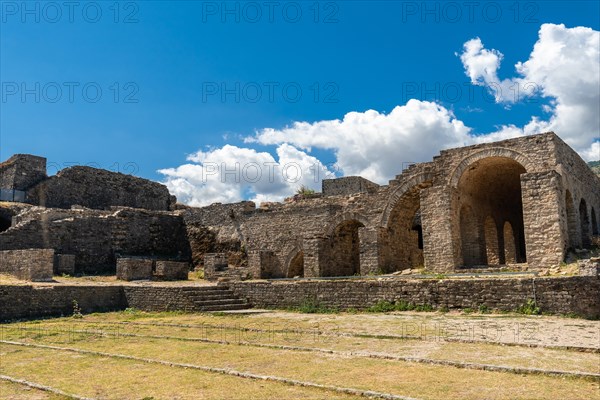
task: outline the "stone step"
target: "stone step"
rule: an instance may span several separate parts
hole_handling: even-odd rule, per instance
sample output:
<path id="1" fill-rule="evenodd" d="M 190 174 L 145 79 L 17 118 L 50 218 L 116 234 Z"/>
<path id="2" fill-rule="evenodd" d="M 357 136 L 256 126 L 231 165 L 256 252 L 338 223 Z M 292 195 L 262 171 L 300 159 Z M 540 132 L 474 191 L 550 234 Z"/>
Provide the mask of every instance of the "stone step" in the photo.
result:
<path id="1" fill-rule="evenodd" d="M 196 295 L 188 294 L 194 301 L 199 300 L 197 301 L 210 300 L 221 300 L 235 298 L 237 297 L 232 293 L 230 294 L 212 294 L 208 295 L 204 294 L 200 295 Z"/>
<path id="2" fill-rule="evenodd" d="M 247 303 L 246 301 L 239 299 L 232 298 L 228 299 L 216 300 L 194 301 L 195 305 L 199 307 L 209 306 L 226 305 L 246 305 Z"/>
<path id="3" fill-rule="evenodd" d="M 222 311 L 235 310 L 239 310 L 251 308 L 250 304 L 246 304 L 240 305 L 236 304 L 234 305 L 226 305 L 208 306 L 204 306 L 199 308 L 198 311 Z"/>
<path id="4" fill-rule="evenodd" d="M 189 292 L 201 292 L 220 291 L 218 292 L 224 291 L 228 291 L 230 290 L 228 286 L 190 286 L 188 287 L 182 287 L 182 291 Z"/>

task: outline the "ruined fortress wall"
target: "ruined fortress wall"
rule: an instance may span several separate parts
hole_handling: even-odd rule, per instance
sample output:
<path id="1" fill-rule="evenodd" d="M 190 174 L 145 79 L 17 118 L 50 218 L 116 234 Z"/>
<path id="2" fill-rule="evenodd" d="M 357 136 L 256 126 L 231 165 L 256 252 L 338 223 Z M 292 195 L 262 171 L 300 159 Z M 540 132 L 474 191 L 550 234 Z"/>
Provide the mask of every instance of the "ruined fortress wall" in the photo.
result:
<path id="1" fill-rule="evenodd" d="M 288 281 L 263 281 L 229 282 L 227 284 L 237 296 L 248 300 L 254 307 L 277 308 L 299 307 L 308 300 L 325 307 L 364 309 L 381 301 L 402 301 L 419 305 L 427 305 L 437 308 L 445 307 L 449 309 L 466 308 L 476 309 L 483 305 L 491 309 L 512 311 L 534 298 L 543 312 L 563 314 L 571 313 L 590 318 L 600 318 L 600 299 L 597 295 L 600 290 L 600 279 L 596 277 L 588 277 L 499 279 L 455 280 L 450 279 L 440 280 L 433 279 L 421 280 L 321 280 L 292 282 Z"/>
<path id="2" fill-rule="evenodd" d="M 29 189 L 27 193 L 27 202 L 51 208 L 70 208 L 73 204 L 96 209 L 104 209 L 114 206 L 119 206 L 157 210 L 169 210 L 174 202 L 165 186 L 161 184 L 129 175 L 83 166 L 77 166 L 61 170 L 57 175 L 53 176 Z"/>
<path id="3" fill-rule="evenodd" d="M 77 302 L 83 313 L 123 310 L 127 307 L 126 299 L 122 287 L 118 286 L 64 286 L 0 285 L 0 321 L 15 319 L 68 315 L 73 314 L 73 299 Z"/>
<path id="4" fill-rule="evenodd" d="M 82 210 L 39 209 L 30 211 L 33 215 L 19 215 L 21 222 L 7 231 L 0 233 L 0 248 L 7 249 L 41 248 L 54 249 L 57 254 L 75 254 L 76 272 L 89 274 L 108 273 L 115 273 L 116 256 L 141 256 L 174 259 L 189 260 L 190 252 L 183 220 L 180 216 L 165 212 L 157 212 L 135 209 L 121 209 L 112 211 Z"/>
<path id="5" fill-rule="evenodd" d="M 204 267 L 204 255 L 208 253 L 239 253 L 246 238 L 242 227 L 250 214 L 255 211 L 255 203 L 247 202 L 224 204 L 217 203 L 206 207 L 185 209 L 179 213 L 184 220 L 192 255 L 192 260 L 194 267 Z"/>
<path id="6" fill-rule="evenodd" d="M 178 311 L 193 312 L 198 310 L 198 306 L 194 302 L 196 298 L 206 292 L 207 287 L 179 286 L 158 286 L 146 287 L 142 286 L 72 285 L 54 285 L 50 286 L 26 285 L 0 285 L 0 321 L 19 319 L 73 315 L 73 301 L 75 300 L 83 313 L 118 311 L 133 308 L 145 311 Z"/>
<path id="7" fill-rule="evenodd" d="M 23 191 L 37 183 L 47 178 L 46 171 L 46 158 L 22 154 L 16 154 L 4 162 L 0 163 L 0 189 L 11 190 L 18 190 Z"/>

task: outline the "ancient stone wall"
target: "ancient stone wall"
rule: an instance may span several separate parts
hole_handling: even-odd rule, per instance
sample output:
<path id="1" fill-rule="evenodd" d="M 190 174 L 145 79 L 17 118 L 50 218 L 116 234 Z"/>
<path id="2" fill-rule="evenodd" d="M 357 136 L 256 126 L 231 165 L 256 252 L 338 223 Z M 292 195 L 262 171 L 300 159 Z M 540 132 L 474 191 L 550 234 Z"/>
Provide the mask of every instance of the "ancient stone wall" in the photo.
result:
<path id="1" fill-rule="evenodd" d="M 377 184 L 359 176 L 351 176 L 335 179 L 324 179 L 322 182 L 322 192 L 324 196 L 341 195 L 349 195 L 357 193 L 366 192 L 372 193 L 377 191 L 379 187 Z"/>
<path id="2" fill-rule="evenodd" d="M 226 284 L 241 298 L 247 299 L 254 307 L 280 308 L 297 307 L 308 301 L 327 307 L 364 309 L 381 301 L 393 302 L 398 301 L 447 309 L 467 308 L 476 309 L 482 305 L 490 309 L 513 311 L 530 300 L 534 300 L 543 312 L 563 314 L 571 313 L 590 318 L 600 318 L 600 277 L 588 277 L 500 279 L 464 279 L 382 280 L 278 281 L 262 281 L 230 282 Z"/>
<path id="3" fill-rule="evenodd" d="M 27 193 L 27 202 L 51 208 L 70 208 L 73 204 L 96 209 L 104 209 L 114 206 L 119 206 L 157 210 L 168 210 L 176 203 L 170 195 L 167 188 L 162 184 L 133 176 L 84 166 L 77 166 L 61 170 L 57 175 L 53 176 L 29 189 Z"/>
<path id="4" fill-rule="evenodd" d="M 75 300 L 83 313 L 123 310 L 128 307 L 122 286 L 80 286 L 70 285 L 62 286 L 54 285 L 50 286 L 12 285 L 0 285 L 0 321 L 4 320 L 53 316 L 67 316 L 73 314 L 73 301 Z"/>
<path id="5" fill-rule="evenodd" d="M 47 178 L 46 171 L 46 158 L 23 154 L 15 154 L 4 162 L 0 163 L 0 189 L 25 191 L 35 184 Z"/>
<path id="6" fill-rule="evenodd" d="M 22 250 L 6 250 L 0 251 L 0 274 L 6 274 L 14 276 L 18 279 L 32 281 L 48 281 L 52 280 L 54 265 L 54 250 L 50 249 L 24 249 Z"/>
<path id="7" fill-rule="evenodd" d="M 170 213 L 127 208 L 108 211 L 81 209 L 68 210 L 34 208 L 15 217 L 15 225 L 5 232 L 0 233 L 0 248 L 7 249 L 45 248 L 54 250 L 58 253 L 75 255 L 76 272 L 89 274 L 108 273 L 116 273 L 116 260 L 118 256 L 141 256 L 185 261 L 189 260 L 190 252 L 183 220 L 180 216 Z"/>

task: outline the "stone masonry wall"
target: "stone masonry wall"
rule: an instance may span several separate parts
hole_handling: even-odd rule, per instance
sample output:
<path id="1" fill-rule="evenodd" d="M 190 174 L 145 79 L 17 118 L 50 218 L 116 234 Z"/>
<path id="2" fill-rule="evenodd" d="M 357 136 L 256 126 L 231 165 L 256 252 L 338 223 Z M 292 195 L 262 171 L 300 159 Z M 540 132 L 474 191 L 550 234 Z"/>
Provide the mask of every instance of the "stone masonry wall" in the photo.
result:
<path id="1" fill-rule="evenodd" d="M 13 286 L 3 285 L 0 288 L 0 321 L 14 319 L 69 315 L 73 314 L 73 299 L 77 302 L 83 313 L 120 310 L 125 309 L 127 305 L 125 296 L 122 287 L 118 286 L 60 286 L 56 285 L 48 286 L 27 286 L 17 285 Z"/>
<path id="2" fill-rule="evenodd" d="M 89 167 L 77 166 L 62 170 L 56 175 L 51 177 L 28 190 L 26 202 L 47 207 L 60 208 L 69 208 L 73 205 L 78 205 L 90 208 L 105 209 L 114 206 L 119 206 L 157 210 L 169 210 L 174 202 L 169 193 L 168 189 L 162 184 L 133 176 Z"/>
<path id="3" fill-rule="evenodd" d="M 127 308 L 134 308 L 145 311 L 181 311 L 194 312 L 197 308 L 194 302 L 194 293 L 201 296 L 206 287 L 174 286 L 155 286 L 151 287 L 137 286 L 63 285 L 42 286 L 20 285 L 0 285 L 0 321 L 29 318 L 34 318 L 54 316 L 67 316 L 73 314 L 73 300 L 77 301 L 78 305 L 83 313 L 115 311 L 123 310 Z"/>
<path id="4" fill-rule="evenodd" d="M 577 276 L 557 278 L 485 279 L 469 280 L 455 279 L 399 280 L 365 280 L 262 281 L 228 282 L 227 286 L 240 298 L 246 298 L 255 307 L 283 308 L 300 306 L 306 300 L 315 301 L 324 306 L 331 307 L 363 309 L 383 300 L 391 302 L 401 300 L 419 305 L 438 307 L 475 309 L 482 305 L 492 309 L 512 311 L 531 299 L 535 299 L 542 312 L 562 314 L 572 313 L 589 318 L 600 318 L 600 298 L 596 295 L 600 289 L 600 276 Z M 83 313 L 122 310 L 128 307 L 148 311 L 196 311 L 193 293 L 201 294 L 208 287 L 170 286 L 72 286 L 66 285 L 40 286 L 2 285 L 0 289 L 0 320 L 49 316 L 71 315 L 73 311 L 73 300 L 76 300 Z"/>
<path id="5" fill-rule="evenodd" d="M 36 208 L 14 218 L 17 225 L 0 234 L 0 248 L 8 250 L 16 249 L 39 248 L 53 249 L 60 254 L 75 254 L 76 272 L 89 274 L 106 273 L 116 273 L 116 257 L 121 256 L 139 256 L 188 261 L 190 256 L 190 251 L 183 220 L 180 216 L 166 212 L 149 211 L 137 209 L 121 209 L 110 211 L 104 211 L 84 209 L 73 210 L 51 209 L 42 209 Z"/>
<path id="6" fill-rule="evenodd" d="M 327 307 L 351 308 L 362 309 L 373 305 L 380 301 L 400 301 L 411 302 L 417 305 L 430 305 L 436 308 L 445 307 L 449 309 L 464 308 L 476 309 L 483 304 L 490 309 L 511 311 L 526 303 L 529 299 L 534 299 L 543 312 L 567 314 L 571 313 L 590 318 L 600 318 L 600 277 L 566 277 L 561 278 L 485 279 L 470 280 L 454 279 L 438 280 L 434 279 L 412 280 L 378 280 L 284 281 L 264 281 L 228 282 L 227 285 L 235 292 L 238 297 L 247 299 L 254 307 L 282 308 L 297 307 L 307 300 L 313 301 Z"/>
<path id="7" fill-rule="evenodd" d="M 24 191 L 35 184 L 47 178 L 46 171 L 46 158 L 22 154 L 16 154 L 4 162 L 0 163 L 0 189 Z"/>
<path id="8" fill-rule="evenodd" d="M 35 281 L 48 281 L 52 280 L 54 264 L 54 250 L 50 249 L 27 249 L 23 250 L 10 250 L 0 251 L 0 274 L 8 274 L 22 280 Z"/>
<path id="9" fill-rule="evenodd" d="M 335 179 L 324 179 L 322 182 L 322 192 L 324 196 L 344 195 L 348 195 L 363 192 L 375 192 L 380 187 L 377 184 L 359 176 L 351 176 Z"/>

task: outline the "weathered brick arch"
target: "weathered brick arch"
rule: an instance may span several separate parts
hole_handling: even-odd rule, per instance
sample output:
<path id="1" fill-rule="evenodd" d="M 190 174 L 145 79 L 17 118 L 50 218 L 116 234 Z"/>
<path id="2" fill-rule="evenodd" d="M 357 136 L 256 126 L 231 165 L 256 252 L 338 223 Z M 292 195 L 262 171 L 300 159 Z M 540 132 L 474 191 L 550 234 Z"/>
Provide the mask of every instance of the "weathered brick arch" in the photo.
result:
<path id="1" fill-rule="evenodd" d="M 352 212 L 344 212 L 344 213 L 337 215 L 327 226 L 324 232 L 324 236 L 328 237 L 333 235 L 337 227 L 341 224 L 345 222 L 355 220 L 359 222 L 364 226 L 367 226 L 369 223 L 367 218 L 362 215 L 358 213 Z"/>
<path id="2" fill-rule="evenodd" d="M 393 191 L 389 198 L 382 215 L 380 223 L 380 227 L 387 227 L 389 222 L 390 215 L 395 206 L 405 193 L 419 185 L 431 185 L 433 181 L 433 174 L 429 172 L 423 172 L 415 176 L 404 182 Z"/>
<path id="3" fill-rule="evenodd" d="M 512 159 L 520 164 L 525 168 L 526 172 L 535 172 L 537 168 L 536 164 L 531 161 L 527 156 L 514 150 L 501 147 L 492 147 L 494 148 L 485 149 L 470 155 L 466 157 L 459 163 L 450 176 L 449 185 L 456 188 L 460 179 L 463 174 L 469 167 L 469 166 L 478 161 L 486 158 L 499 157 Z"/>

